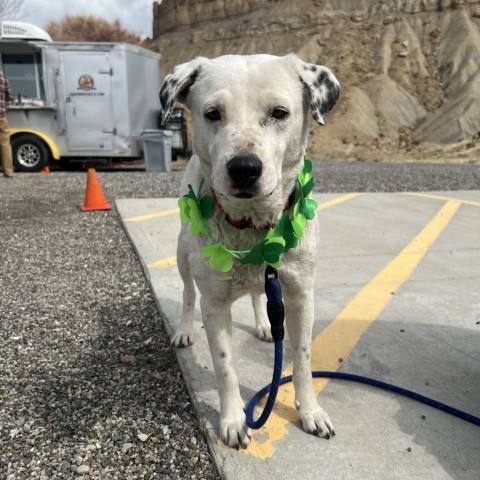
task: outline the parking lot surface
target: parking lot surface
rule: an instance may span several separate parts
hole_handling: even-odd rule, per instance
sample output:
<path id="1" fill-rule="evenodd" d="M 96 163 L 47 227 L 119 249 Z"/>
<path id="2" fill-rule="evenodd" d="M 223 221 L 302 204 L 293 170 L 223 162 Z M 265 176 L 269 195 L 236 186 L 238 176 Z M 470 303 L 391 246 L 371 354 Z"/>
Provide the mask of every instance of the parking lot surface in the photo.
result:
<path id="1" fill-rule="evenodd" d="M 409 389 L 478 416 L 480 410 L 480 191 L 472 190 L 442 192 L 317 194 L 321 232 L 316 277 L 312 369 L 346 372 L 373 378 Z M 337 436 L 329 442 L 303 433 L 293 403 L 293 388 L 290 383 L 280 389 L 275 410 L 265 426 L 253 434 L 252 442 L 246 451 L 230 450 L 217 440 L 219 403 L 208 346 L 197 306 L 193 347 L 177 350 L 177 357 L 198 418 L 206 433 L 215 464 L 224 479 L 288 478 L 344 480 L 425 479 L 477 480 L 480 476 L 480 427 L 409 399 L 364 385 L 335 380 L 317 379 L 314 384 L 321 404 L 333 421 Z M 180 318 L 182 286 L 176 267 L 175 248 L 180 225 L 175 198 L 157 199 L 118 199 L 116 204 L 126 231 L 140 259 L 170 335 Z M 259 341 L 255 336 L 254 320 L 248 299 L 241 299 L 234 306 L 234 362 L 239 378 L 243 398 L 246 402 L 270 380 L 273 362 L 273 345 Z M 283 373 L 291 372 L 287 339 Z"/>

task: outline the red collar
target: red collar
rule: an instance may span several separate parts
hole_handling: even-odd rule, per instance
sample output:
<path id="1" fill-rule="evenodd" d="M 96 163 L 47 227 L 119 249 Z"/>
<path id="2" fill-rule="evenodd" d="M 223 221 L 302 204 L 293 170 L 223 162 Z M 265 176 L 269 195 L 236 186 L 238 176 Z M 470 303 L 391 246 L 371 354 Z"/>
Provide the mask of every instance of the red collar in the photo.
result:
<path id="1" fill-rule="evenodd" d="M 212 187 L 211 192 L 215 203 L 225 216 L 225 220 L 231 225 L 236 228 L 241 229 L 249 228 L 254 229 L 258 228 L 254 224 L 251 218 L 235 219 L 232 218 L 225 212 L 216 195 L 216 193 Z M 295 188 L 288 198 L 283 210 L 282 213 L 289 209 L 294 202 L 295 198 Z M 269 229 L 275 226 L 271 224 L 266 224 L 259 229 Z"/>

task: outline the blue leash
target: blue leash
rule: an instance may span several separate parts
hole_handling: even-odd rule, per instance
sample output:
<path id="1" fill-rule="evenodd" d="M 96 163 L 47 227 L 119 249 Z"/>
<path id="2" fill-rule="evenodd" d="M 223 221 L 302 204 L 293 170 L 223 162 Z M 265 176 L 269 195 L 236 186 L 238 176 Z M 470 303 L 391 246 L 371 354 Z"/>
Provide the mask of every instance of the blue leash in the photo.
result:
<path id="1" fill-rule="evenodd" d="M 282 293 L 277 271 L 272 266 L 267 266 L 265 272 L 265 291 L 267 298 L 267 313 L 271 326 L 271 332 L 274 339 L 275 354 L 273 375 L 271 384 L 265 387 L 252 398 L 247 408 L 246 415 L 246 420 L 247 424 L 250 428 L 257 429 L 261 428 L 267 421 L 273 409 L 279 386 L 284 383 L 281 378 L 283 358 L 284 320 L 284 306 L 282 298 Z M 269 391 L 268 398 L 264 409 L 260 417 L 255 422 L 253 418 L 255 407 L 258 402 Z"/>
<path id="2" fill-rule="evenodd" d="M 265 290 L 267 297 L 267 313 L 270 321 L 275 350 L 274 369 L 271 383 L 259 391 L 249 402 L 246 412 L 246 424 L 253 429 L 259 429 L 266 423 L 273 409 L 278 391 L 279 386 L 292 381 L 292 376 L 281 377 L 283 359 L 284 317 L 284 308 L 281 289 L 277 271 L 272 266 L 267 266 L 265 273 Z M 323 377 L 353 381 L 369 385 L 402 395 L 467 421 L 480 427 L 480 418 L 457 409 L 409 390 L 380 381 L 362 376 L 342 372 L 314 371 L 311 376 L 315 378 Z M 264 410 L 257 420 L 253 419 L 256 405 L 268 392 L 268 398 Z"/>

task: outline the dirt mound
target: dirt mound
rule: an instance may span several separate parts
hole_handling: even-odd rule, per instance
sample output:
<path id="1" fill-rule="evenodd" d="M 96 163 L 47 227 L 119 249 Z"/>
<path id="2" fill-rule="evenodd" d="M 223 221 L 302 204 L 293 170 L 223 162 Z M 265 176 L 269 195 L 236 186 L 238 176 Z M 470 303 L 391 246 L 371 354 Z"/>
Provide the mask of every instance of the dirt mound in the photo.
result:
<path id="1" fill-rule="evenodd" d="M 460 140 L 478 138 L 480 131 L 480 76 L 477 72 L 468 82 L 467 85 L 456 92 L 453 98 L 431 115 L 414 130 L 413 136 L 420 140 L 425 139 L 432 143 L 454 143 Z"/>
<path id="2" fill-rule="evenodd" d="M 369 97 L 372 101 L 378 113 L 396 125 L 412 127 L 427 114 L 426 110 L 418 103 L 416 99 L 390 77 L 385 74 L 374 76 L 366 85 L 366 91 Z"/>
<path id="3" fill-rule="evenodd" d="M 199 55 L 214 57 L 223 54 L 270 53 L 280 55 L 293 51 L 306 61 L 330 66 L 342 85 L 341 101 L 323 129 L 312 125 L 311 154 L 325 158 L 378 160 L 479 161 L 477 144 L 480 128 L 480 0 L 279 0 L 239 0 L 232 2 L 224 0 L 164 0 L 163 4 L 154 6 L 154 31 L 159 35 L 151 41 L 150 47 L 161 52 L 163 73 L 167 73 L 173 66 Z"/>

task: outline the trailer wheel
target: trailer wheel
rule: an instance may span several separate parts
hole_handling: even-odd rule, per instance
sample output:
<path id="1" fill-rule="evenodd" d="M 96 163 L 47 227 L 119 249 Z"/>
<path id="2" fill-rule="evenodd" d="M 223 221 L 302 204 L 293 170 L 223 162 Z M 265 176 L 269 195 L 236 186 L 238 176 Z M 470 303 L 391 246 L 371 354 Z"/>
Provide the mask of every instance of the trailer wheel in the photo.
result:
<path id="1" fill-rule="evenodd" d="M 38 172 L 50 162 L 50 153 L 44 142 L 36 136 L 27 134 L 19 136 L 13 138 L 11 142 L 13 157 L 14 168 L 18 171 L 29 172 Z"/>

